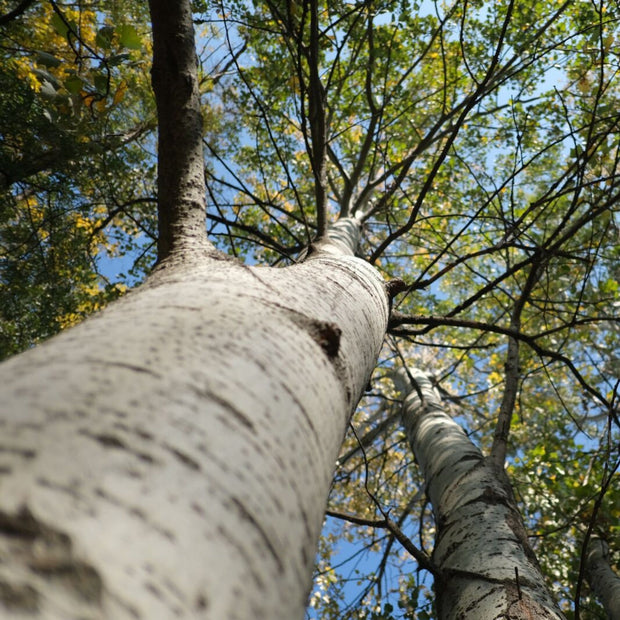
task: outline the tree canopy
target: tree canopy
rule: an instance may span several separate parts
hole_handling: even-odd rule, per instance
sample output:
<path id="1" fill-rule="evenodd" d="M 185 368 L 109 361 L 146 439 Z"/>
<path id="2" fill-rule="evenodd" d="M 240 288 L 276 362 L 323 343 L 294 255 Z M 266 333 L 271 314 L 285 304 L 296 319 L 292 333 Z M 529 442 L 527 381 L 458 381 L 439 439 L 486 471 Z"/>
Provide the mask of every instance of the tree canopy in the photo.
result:
<path id="1" fill-rule="evenodd" d="M 139 4 L 108 7 L 108 3 L 62 4 L 51 2 L 30 2 L 23 12 L 12 17 L 10 1 L 0 5 L 3 16 L 0 56 L 2 139 L 0 146 L 0 237 L 1 249 L 0 358 L 9 355 L 76 322 L 120 294 L 152 258 L 155 221 L 153 209 L 153 133 L 156 123 L 149 79 L 149 32 L 146 7 Z M 138 266 L 134 277 L 109 279 L 100 271 L 104 256 L 131 256 L 124 269 L 129 272 L 135 260 Z"/>
<path id="2" fill-rule="evenodd" d="M 429 553 L 436 529 L 419 472 L 402 427 L 396 369 L 405 362 L 430 374 L 451 414 L 483 452 L 506 467 L 534 549 L 551 588 L 568 618 L 605 617 L 584 578 L 588 542 L 596 535 L 606 540 L 614 558 L 620 554 L 619 421 L 620 136 L 620 6 L 612 1 L 458 0 L 324 2 L 317 0 L 245 2 L 197 0 L 193 3 L 203 108 L 208 233 L 219 248 L 250 263 L 284 265 L 300 261 L 330 224 L 353 215 L 365 223 L 358 253 L 398 286 L 381 363 L 354 417 L 335 472 L 308 617 L 374 619 L 435 617 L 431 577 L 402 541 Z M 7 356 L 81 319 L 141 279 L 153 260 L 157 229 L 155 214 L 155 107 L 149 87 L 151 47 L 145 3 L 0 2 L 0 119 L 0 355 Z M 121 277 L 109 257 L 124 257 Z"/>

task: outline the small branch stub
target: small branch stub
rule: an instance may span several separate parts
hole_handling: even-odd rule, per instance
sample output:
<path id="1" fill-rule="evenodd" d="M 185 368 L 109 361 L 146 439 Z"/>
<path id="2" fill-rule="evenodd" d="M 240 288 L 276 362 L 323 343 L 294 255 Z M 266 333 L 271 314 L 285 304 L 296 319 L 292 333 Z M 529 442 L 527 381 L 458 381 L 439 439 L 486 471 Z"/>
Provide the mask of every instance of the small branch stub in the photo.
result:
<path id="1" fill-rule="evenodd" d="M 313 324 L 313 338 L 325 352 L 330 359 L 335 358 L 338 354 L 342 330 L 334 323 L 319 321 L 315 321 Z"/>
<path id="2" fill-rule="evenodd" d="M 340 341 L 342 334 L 341 328 L 334 322 L 325 321 L 295 312 L 291 312 L 290 319 L 297 325 L 306 331 L 310 336 L 323 350 L 327 355 L 330 360 L 334 360 L 338 355 L 340 347 Z"/>
<path id="3" fill-rule="evenodd" d="M 390 302 L 399 294 L 409 289 L 408 285 L 403 280 L 399 278 L 394 279 L 390 280 L 386 283 L 386 288 L 387 292 Z"/>

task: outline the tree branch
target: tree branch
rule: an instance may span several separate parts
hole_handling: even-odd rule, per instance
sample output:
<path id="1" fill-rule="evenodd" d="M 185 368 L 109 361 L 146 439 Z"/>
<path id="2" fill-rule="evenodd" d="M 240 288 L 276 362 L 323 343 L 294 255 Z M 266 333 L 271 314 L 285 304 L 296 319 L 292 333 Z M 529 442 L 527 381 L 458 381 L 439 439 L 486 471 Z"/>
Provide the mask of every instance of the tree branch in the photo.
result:
<path id="1" fill-rule="evenodd" d="M 33 4 L 34 4 L 35 0 L 22 0 L 15 8 L 7 13 L 0 16 L 0 26 L 6 25 L 21 15 Z"/>
<path id="2" fill-rule="evenodd" d="M 394 319 L 400 324 L 413 323 L 428 325 L 429 329 L 440 326 L 452 326 L 463 327 L 508 335 L 528 344 L 541 358 L 548 358 L 565 364 L 584 390 L 591 394 L 598 401 L 606 407 L 610 407 L 609 401 L 596 389 L 589 384 L 581 374 L 570 359 L 558 352 L 547 349 L 536 343 L 537 339 L 555 330 L 551 330 L 538 336 L 532 336 L 493 324 L 464 319 L 457 319 L 452 316 L 440 317 L 408 317 L 396 312 L 396 317 L 392 316 L 389 326 L 391 334 L 395 336 L 404 336 L 413 335 L 404 330 L 400 331 L 391 329 Z M 583 323 L 598 320 L 608 320 L 617 321 L 618 319 L 605 317 L 581 322 Z M 430 330 L 417 331 L 414 335 L 425 333 Z"/>
<path id="3" fill-rule="evenodd" d="M 505 367 L 505 383 L 490 453 L 490 459 L 498 473 L 503 473 L 511 421 L 517 396 L 519 380 L 521 375 L 519 356 L 519 339 L 513 336 L 509 336 Z M 538 281 L 545 266 L 545 261 L 534 260 L 531 266 L 527 280 L 520 295 L 513 308 L 510 319 L 510 330 L 519 333 L 521 328 L 521 315 L 534 287 Z"/>
<path id="4" fill-rule="evenodd" d="M 309 112 L 309 117 L 312 145 L 311 162 L 315 185 L 314 189 L 315 195 L 317 219 L 317 237 L 321 237 L 327 232 L 327 199 L 326 182 L 327 132 L 325 108 L 325 91 L 320 79 L 319 70 L 320 55 L 319 42 L 319 31 L 318 0 L 310 0 L 310 42 L 306 55 L 309 66 L 310 77 L 308 94 Z"/>

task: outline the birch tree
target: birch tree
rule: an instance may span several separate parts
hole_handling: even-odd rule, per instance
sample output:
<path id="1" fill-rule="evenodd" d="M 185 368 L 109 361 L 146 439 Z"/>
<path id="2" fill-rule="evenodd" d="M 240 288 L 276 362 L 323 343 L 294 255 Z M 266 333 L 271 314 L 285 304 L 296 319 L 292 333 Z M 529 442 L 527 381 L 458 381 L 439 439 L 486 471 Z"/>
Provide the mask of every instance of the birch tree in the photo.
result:
<path id="1" fill-rule="evenodd" d="M 599 538 L 594 538 L 591 542 L 587 552 L 586 569 L 590 585 L 602 602 L 608 617 L 612 619 L 620 616 L 620 577 L 614 573 L 610 566 L 609 559 L 609 547 L 605 541 Z"/>
<path id="2" fill-rule="evenodd" d="M 248 268 L 219 254 L 206 238 L 201 123 L 190 3 L 153 2 L 153 81 L 159 113 L 159 264 L 147 284 L 94 318 L 40 347 L 6 362 L 2 369 L 3 466 L 1 528 L 3 536 L 2 590 L 5 613 L 53 618 L 209 617 L 213 618 L 300 617 L 305 603 L 331 472 L 347 420 L 373 370 L 387 323 L 387 293 L 381 277 L 353 254 L 358 225 L 354 220 L 340 222 L 334 233 L 316 244 L 311 261 L 282 270 Z"/>
<path id="3" fill-rule="evenodd" d="M 403 407 L 403 425 L 415 457 L 423 473 L 438 529 L 432 557 L 439 618 L 527 618 L 564 618 L 546 589 L 540 568 L 529 542 L 508 480 L 502 468 L 495 467 L 493 453 L 485 459 L 457 423 L 453 421 L 443 408 L 440 397 L 425 374 L 408 368 L 403 382 L 407 387 Z"/>
<path id="4" fill-rule="evenodd" d="M 319 539 L 309 617 L 372 619 L 448 617 L 466 594 L 470 575 L 436 605 L 431 580 L 448 534 L 434 517 L 447 509 L 434 489 L 428 511 L 426 485 L 399 420 L 400 405 L 389 378 L 403 362 L 433 376 L 459 440 L 474 457 L 506 510 L 493 528 L 524 517 L 517 551 L 513 535 L 501 550 L 501 598 L 575 617 L 602 609 L 584 584 L 587 539 L 594 529 L 605 531 L 612 550 L 620 547 L 617 537 L 617 374 L 618 172 L 617 5 L 606 2 L 282 2 L 260 2 L 193 2 L 190 10 L 153 1 L 153 78 L 159 121 L 159 187 L 152 187 L 149 134 L 139 141 L 142 158 L 122 190 L 137 188 L 108 213 L 139 214 L 146 248 L 157 237 L 158 260 L 144 284 L 102 313 L 2 366 L 4 428 L 2 512 L 8 561 L 2 574 L 5 607 L 47 616 L 301 617 Z M 107 60 L 122 32 L 107 22 L 94 27 Z M 16 29 L 39 4 L 7 8 L 0 25 Z M 356 537 L 355 557 L 369 556 L 349 574 L 336 547 Z M 488 564 L 467 556 L 464 565 L 488 577 Z M 158 232 L 147 216 L 156 199 L 159 205 Z M 58 239 L 39 235 L 41 250 L 56 248 Z M 318 536 L 328 488 L 330 517 Z M 19 317 L 7 322 L 17 334 L 24 320 Z M 190 34 L 192 19 L 199 32 L 196 48 Z M 65 13 L 70 5 L 41 3 Z M 70 50 L 76 33 L 65 29 Z"/>

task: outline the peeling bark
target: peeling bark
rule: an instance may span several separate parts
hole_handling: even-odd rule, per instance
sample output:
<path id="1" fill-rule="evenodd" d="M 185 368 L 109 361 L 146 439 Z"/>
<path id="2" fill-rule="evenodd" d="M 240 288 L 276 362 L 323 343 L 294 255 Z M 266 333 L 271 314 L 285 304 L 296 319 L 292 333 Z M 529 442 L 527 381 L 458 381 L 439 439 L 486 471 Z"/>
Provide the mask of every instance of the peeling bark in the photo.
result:
<path id="1" fill-rule="evenodd" d="M 72 618 L 213 618 L 303 618 L 330 479 L 347 423 L 374 367 L 388 320 L 388 302 L 384 283 L 373 268 L 355 257 L 320 252 L 305 263 L 282 269 L 246 267 L 230 260 L 206 256 L 189 263 L 164 263 L 145 285 L 82 324 L 0 366 L 0 607 L 3 617 Z"/>
<path id="2" fill-rule="evenodd" d="M 459 426 L 444 410 L 439 396 L 425 373 L 413 372 L 416 386 L 406 385 L 407 396 L 403 408 L 403 423 L 417 461 L 424 474 L 438 529 L 432 559 L 439 572 L 435 583 L 438 611 L 440 620 L 454 620 L 468 618 L 479 620 L 520 619 L 557 619 L 564 618 L 548 592 L 535 557 L 528 543 L 525 531 L 508 482 L 499 478 L 492 462 L 484 458 Z"/>

